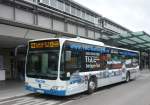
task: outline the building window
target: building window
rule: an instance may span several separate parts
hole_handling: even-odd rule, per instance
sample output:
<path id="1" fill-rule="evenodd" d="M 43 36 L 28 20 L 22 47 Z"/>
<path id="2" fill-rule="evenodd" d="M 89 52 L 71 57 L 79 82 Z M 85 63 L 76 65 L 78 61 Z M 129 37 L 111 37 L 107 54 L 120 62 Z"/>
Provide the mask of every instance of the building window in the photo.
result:
<path id="1" fill-rule="evenodd" d="M 76 15 L 76 9 L 73 7 L 71 7 L 71 13 L 72 15 Z"/>
<path id="2" fill-rule="evenodd" d="M 64 11 L 64 3 L 60 1 L 58 1 L 58 9 L 62 11 Z"/>
<path id="3" fill-rule="evenodd" d="M 90 18 L 89 14 L 86 13 L 85 15 L 85 19 L 87 20 L 91 20 L 88 18 Z"/>
<path id="4" fill-rule="evenodd" d="M 77 16 L 80 17 L 81 17 L 81 10 L 77 9 Z"/>
<path id="5" fill-rule="evenodd" d="M 70 6 L 67 4 L 65 4 L 65 12 L 70 13 Z"/>
<path id="6" fill-rule="evenodd" d="M 57 0 L 51 0 L 50 5 L 55 8 L 57 8 Z"/>
<path id="7" fill-rule="evenodd" d="M 78 26 L 78 35 L 81 36 L 86 37 L 86 29 L 83 27 Z"/>
<path id="8" fill-rule="evenodd" d="M 82 11 L 82 18 L 85 19 L 85 12 Z"/>
<path id="9" fill-rule="evenodd" d="M 37 3 L 37 0 L 33 0 L 33 2 Z"/>
<path id="10" fill-rule="evenodd" d="M 95 23 L 94 22 L 94 18 L 96 17 L 92 16 L 91 17 L 91 22 Z"/>
<path id="11" fill-rule="evenodd" d="M 95 33 L 95 39 L 100 39 L 101 37 L 100 33 L 96 32 Z"/>
<path id="12" fill-rule="evenodd" d="M 93 16 L 89 15 L 89 21 L 92 22 L 92 17 Z"/>
<path id="13" fill-rule="evenodd" d="M 99 18 L 94 18 L 94 23 L 98 25 L 99 24 L 98 19 Z"/>
<path id="14" fill-rule="evenodd" d="M 88 30 L 88 37 L 92 39 L 94 39 L 94 31 L 90 30 Z"/>
<path id="15" fill-rule="evenodd" d="M 120 33 L 128 33 L 126 31 L 122 29 L 117 26 L 114 25 L 110 23 L 105 21 L 104 26 L 104 27 L 114 31 Z"/>

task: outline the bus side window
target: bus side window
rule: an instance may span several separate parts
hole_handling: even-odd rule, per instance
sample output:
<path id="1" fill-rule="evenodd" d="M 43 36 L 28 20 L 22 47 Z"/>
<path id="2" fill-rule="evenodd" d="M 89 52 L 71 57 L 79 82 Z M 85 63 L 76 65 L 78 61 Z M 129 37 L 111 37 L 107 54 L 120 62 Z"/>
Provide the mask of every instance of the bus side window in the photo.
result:
<path id="1" fill-rule="evenodd" d="M 66 57 L 65 61 L 70 61 L 71 59 L 71 51 L 65 51 L 65 59 Z"/>
<path id="2" fill-rule="evenodd" d="M 68 80 L 72 74 L 78 71 L 79 72 L 80 72 L 82 67 L 81 68 L 82 65 L 81 52 L 75 50 L 65 49 L 62 53 L 61 64 L 61 68 L 59 69 L 61 69 L 60 73 L 61 79 L 66 80 Z"/>
<path id="3" fill-rule="evenodd" d="M 81 61 L 82 63 L 81 58 L 80 52 L 76 51 L 65 51 L 65 71 L 67 71 L 71 73 L 71 74 L 77 70 L 80 70 L 81 68 Z"/>

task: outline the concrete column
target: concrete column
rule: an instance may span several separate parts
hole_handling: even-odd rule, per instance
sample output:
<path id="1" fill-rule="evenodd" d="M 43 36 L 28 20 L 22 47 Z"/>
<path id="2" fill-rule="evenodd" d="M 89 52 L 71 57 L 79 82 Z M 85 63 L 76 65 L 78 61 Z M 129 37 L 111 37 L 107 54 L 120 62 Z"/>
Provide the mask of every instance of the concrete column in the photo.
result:
<path id="1" fill-rule="evenodd" d="M 65 32 L 68 32 L 68 22 L 66 18 L 65 17 L 64 29 Z"/>
<path id="2" fill-rule="evenodd" d="M 53 27 L 54 21 L 53 23 L 54 19 L 51 15 L 51 25 L 52 31 L 54 29 Z"/>
<path id="3" fill-rule="evenodd" d="M 148 52 L 148 68 L 150 71 L 150 52 Z"/>
<path id="4" fill-rule="evenodd" d="M 38 25 L 38 17 L 37 6 L 33 6 L 34 10 L 33 15 L 33 20 L 35 25 Z"/>
<path id="5" fill-rule="evenodd" d="M 16 6 L 14 4 L 13 9 L 13 19 L 15 22 L 16 18 L 16 8 L 15 10 Z M 15 3 L 15 0 L 12 1 Z"/>
<path id="6" fill-rule="evenodd" d="M 79 33 L 78 29 L 78 25 L 76 25 L 76 31 L 77 37 L 80 36 Z"/>
<path id="7" fill-rule="evenodd" d="M 144 55 L 144 69 L 147 69 L 147 57 L 148 56 Z"/>

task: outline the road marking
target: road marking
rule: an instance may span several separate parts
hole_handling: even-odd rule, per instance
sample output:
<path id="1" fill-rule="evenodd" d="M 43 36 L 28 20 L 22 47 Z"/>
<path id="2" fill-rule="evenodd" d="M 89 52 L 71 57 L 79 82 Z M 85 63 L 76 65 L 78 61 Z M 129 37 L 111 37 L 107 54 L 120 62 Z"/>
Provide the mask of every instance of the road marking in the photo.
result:
<path id="1" fill-rule="evenodd" d="M 45 101 L 35 104 L 38 105 L 43 105 L 47 104 L 50 100 L 46 101 Z M 27 103 L 27 105 L 28 105 L 28 104 Z"/>
<path id="2" fill-rule="evenodd" d="M 41 101 L 35 101 L 34 99 L 34 101 L 23 104 L 26 105 L 35 105 Z"/>
<path id="3" fill-rule="evenodd" d="M 1 101 L 0 104 L 2 104 L 14 101 L 20 100 L 26 98 L 24 97 L 20 97 L 22 98 L 10 99 L 12 100 Z M 25 97 L 28 98 L 30 97 Z"/>
<path id="4" fill-rule="evenodd" d="M 27 103 L 35 101 L 34 100 L 34 98 L 29 98 L 31 99 L 25 99 L 21 101 L 21 100 L 15 102 L 17 103 L 11 105 L 21 105 Z"/>
<path id="5" fill-rule="evenodd" d="M 15 101 L 19 103 L 26 101 L 33 100 L 35 98 L 24 98 L 26 99 Z"/>
<path id="6" fill-rule="evenodd" d="M 75 100 L 72 100 L 65 102 L 61 104 L 58 105 L 63 105 L 73 102 Z"/>
<path id="7" fill-rule="evenodd" d="M 1 100 L 0 105 L 7 104 L 8 105 L 10 103 L 12 105 L 53 105 L 61 102 L 61 100 L 50 99 L 48 100 L 47 98 L 45 99 L 41 97 L 20 97 L 22 98 L 18 98 L 7 100 L 2 101 Z"/>

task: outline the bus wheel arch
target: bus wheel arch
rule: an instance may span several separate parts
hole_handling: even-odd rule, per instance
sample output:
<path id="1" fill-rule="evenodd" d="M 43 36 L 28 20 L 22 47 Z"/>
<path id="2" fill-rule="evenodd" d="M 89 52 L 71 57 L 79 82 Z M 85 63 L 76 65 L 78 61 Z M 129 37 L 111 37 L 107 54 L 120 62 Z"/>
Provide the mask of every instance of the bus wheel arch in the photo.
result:
<path id="1" fill-rule="evenodd" d="M 96 90 L 97 86 L 97 77 L 94 75 L 90 76 L 90 77 L 88 81 L 88 94 L 91 94 Z"/>

